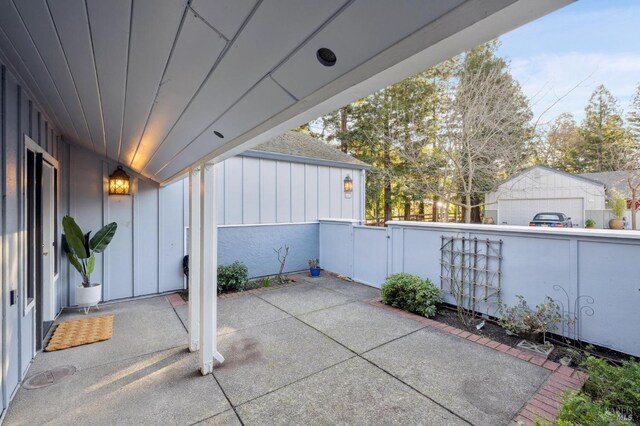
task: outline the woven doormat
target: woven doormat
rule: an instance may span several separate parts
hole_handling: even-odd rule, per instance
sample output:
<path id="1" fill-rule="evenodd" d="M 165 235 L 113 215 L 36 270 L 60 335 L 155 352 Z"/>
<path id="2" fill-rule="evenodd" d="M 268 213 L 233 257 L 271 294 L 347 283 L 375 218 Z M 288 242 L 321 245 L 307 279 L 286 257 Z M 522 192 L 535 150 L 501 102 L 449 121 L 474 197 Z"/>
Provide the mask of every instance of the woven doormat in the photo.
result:
<path id="1" fill-rule="evenodd" d="M 56 329 L 45 350 L 46 351 L 55 351 L 111 339 L 112 333 L 113 315 L 101 316 L 77 320 L 68 320 L 59 324 Z"/>

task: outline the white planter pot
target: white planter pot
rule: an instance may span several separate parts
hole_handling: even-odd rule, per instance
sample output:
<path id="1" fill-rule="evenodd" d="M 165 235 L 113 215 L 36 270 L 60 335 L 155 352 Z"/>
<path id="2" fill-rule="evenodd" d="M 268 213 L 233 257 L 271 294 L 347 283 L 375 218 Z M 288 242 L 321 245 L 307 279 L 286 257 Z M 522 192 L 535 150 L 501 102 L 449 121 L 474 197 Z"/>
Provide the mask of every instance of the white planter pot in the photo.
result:
<path id="1" fill-rule="evenodd" d="M 101 300 L 102 294 L 102 284 L 92 283 L 90 287 L 78 286 L 75 291 L 75 300 L 78 307 L 88 307 L 97 306 Z"/>

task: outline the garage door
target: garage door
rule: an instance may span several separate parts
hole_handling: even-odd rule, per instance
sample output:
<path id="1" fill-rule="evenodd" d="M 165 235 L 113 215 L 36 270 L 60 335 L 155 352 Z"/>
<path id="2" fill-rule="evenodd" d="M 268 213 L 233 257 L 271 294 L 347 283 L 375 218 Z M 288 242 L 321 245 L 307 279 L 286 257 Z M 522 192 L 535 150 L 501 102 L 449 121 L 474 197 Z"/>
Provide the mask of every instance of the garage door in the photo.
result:
<path id="1" fill-rule="evenodd" d="M 584 219 L 583 198 L 564 198 L 562 199 L 529 199 L 507 200 L 499 200 L 498 205 L 498 223 L 502 224 L 517 225 L 527 225 L 537 212 L 561 212 L 571 217 L 574 226 L 582 227 Z"/>

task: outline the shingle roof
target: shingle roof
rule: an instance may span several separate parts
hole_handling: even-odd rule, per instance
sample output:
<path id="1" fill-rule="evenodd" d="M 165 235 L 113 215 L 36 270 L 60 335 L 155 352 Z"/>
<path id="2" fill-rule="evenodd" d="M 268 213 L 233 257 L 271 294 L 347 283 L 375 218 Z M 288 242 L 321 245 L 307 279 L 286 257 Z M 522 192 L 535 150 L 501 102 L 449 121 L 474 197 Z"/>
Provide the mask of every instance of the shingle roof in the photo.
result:
<path id="1" fill-rule="evenodd" d="M 369 165 L 348 154 L 344 153 L 335 147 L 327 144 L 307 134 L 300 132 L 288 131 L 256 147 L 250 151 L 254 151 L 281 154 L 288 156 L 298 157 L 302 159 L 323 160 L 328 162 L 337 163 L 350 164 L 362 168 L 369 168 Z"/>
<path id="2" fill-rule="evenodd" d="M 623 196 L 630 197 L 630 192 L 626 180 L 627 175 L 631 172 L 625 171 L 609 171 L 605 172 L 585 173 L 578 175 L 586 178 L 598 181 L 605 185 L 607 191 L 614 189 Z"/>

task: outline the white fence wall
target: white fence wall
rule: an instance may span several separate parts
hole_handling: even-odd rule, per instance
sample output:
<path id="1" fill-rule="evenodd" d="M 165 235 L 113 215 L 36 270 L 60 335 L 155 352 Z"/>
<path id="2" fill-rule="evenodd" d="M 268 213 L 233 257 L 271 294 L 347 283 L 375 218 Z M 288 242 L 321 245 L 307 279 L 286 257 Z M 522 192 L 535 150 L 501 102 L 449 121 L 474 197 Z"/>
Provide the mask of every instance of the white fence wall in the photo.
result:
<path id="1" fill-rule="evenodd" d="M 320 223 L 320 262 L 325 269 L 351 277 L 355 280 L 379 287 L 388 275 L 401 272 L 413 273 L 440 285 L 440 249 L 442 236 L 462 236 L 472 239 L 503 240 L 502 283 L 501 299 L 510 306 L 517 303 L 516 295 L 523 295 L 533 307 L 549 295 L 579 317 L 577 328 L 581 340 L 640 356 L 640 333 L 636 330 L 640 320 L 640 280 L 637 263 L 640 258 L 640 232 L 569 229 L 538 229 L 529 227 L 451 224 L 429 224 L 413 222 L 391 222 L 388 228 L 361 227 L 351 222 L 331 220 Z M 486 312 L 496 316 L 497 308 L 494 304 Z M 562 292 L 553 286 L 561 286 L 568 294 Z M 588 303 L 591 296 L 594 304 Z"/>
<path id="2" fill-rule="evenodd" d="M 217 166 L 218 201 L 217 199 L 219 225 L 248 224 L 296 223 L 317 221 L 320 217 L 325 217 L 364 220 L 364 203 L 362 195 L 364 184 L 364 177 L 361 170 L 259 158 L 238 156 L 226 160 Z M 346 198 L 343 189 L 343 181 L 348 174 L 353 180 L 353 193 L 351 198 Z"/>

